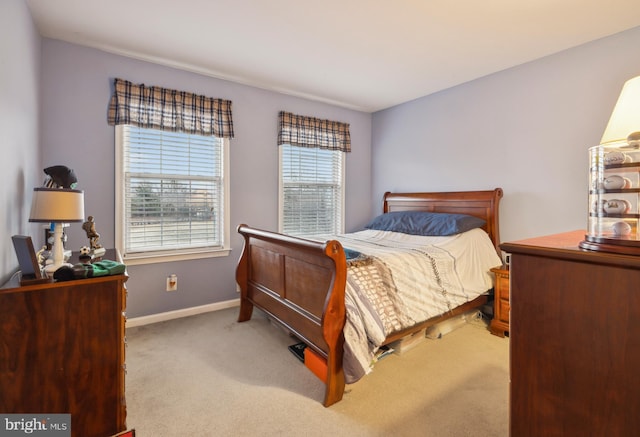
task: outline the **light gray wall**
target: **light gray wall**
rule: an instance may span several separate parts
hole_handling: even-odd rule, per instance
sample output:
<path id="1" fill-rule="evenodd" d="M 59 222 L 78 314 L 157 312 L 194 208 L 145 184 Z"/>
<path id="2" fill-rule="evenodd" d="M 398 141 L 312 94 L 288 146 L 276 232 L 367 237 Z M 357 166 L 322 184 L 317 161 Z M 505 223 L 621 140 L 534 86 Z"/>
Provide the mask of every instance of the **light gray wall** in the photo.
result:
<path id="1" fill-rule="evenodd" d="M 39 80 L 41 41 L 26 4 L 21 1 L 2 1 L 0 5 L 0 152 L 2 156 L 2 170 L 0 174 L 0 263 L 0 284 L 5 282 L 18 267 L 18 262 L 12 245 L 11 236 L 16 234 L 31 235 L 39 228 L 28 223 L 32 188 L 42 183 L 44 175 L 41 171 L 39 151 Z"/>
<path id="2" fill-rule="evenodd" d="M 0 131 L 5 170 L 1 175 L 0 203 L 4 208 L 0 223 L 1 279 L 5 279 L 18 267 L 9 237 L 16 233 L 33 235 L 36 245 L 42 244 L 41 230 L 27 223 L 32 188 L 42 182 L 42 167 L 62 163 L 75 169 L 86 195 L 86 213 L 95 215 L 104 245 L 114 245 L 114 130 L 105 121 L 113 77 L 191 91 L 233 101 L 236 137 L 231 144 L 231 223 L 245 223 L 267 229 L 277 228 L 277 156 L 275 144 L 278 110 L 350 122 L 354 150 L 347 159 L 347 231 L 356 230 L 378 212 L 383 191 L 490 189 L 499 186 L 505 189 L 501 218 L 502 241 L 586 227 L 587 202 L 587 148 L 598 143 L 623 83 L 640 72 L 637 48 L 640 42 L 640 27 L 370 115 L 284 95 L 48 39 L 39 39 L 26 6 L 21 2 L 3 2 L 0 6 Z M 242 241 L 232 232 L 232 255 L 225 258 L 130 267 L 128 314 L 133 317 L 206 304 L 236 298 L 234 272 Z M 78 223 L 68 229 L 70 249 L 86 244 L 86 238 Z M 173 272 L 179 276 L 179 293 L 165 293 L 165 277 Z"/>
<path id="3" fill-rule="evenodd" d="M 501 206 L 501 238 L 505 241 L 587 228 L 588 148 L 598 144 L 624 82 L 640 74 L 640 27 L 550 56 L 373 114 L 373 200 L 378 199 L 386 190 L 428 191 L 490 189 L 501 186 L 505 193 Z"/>
<path id="4" fill-rule="evenodd" d="M 237 298 L 235 282 L 235 267 L 241 251 L 241 239 L 234 229 L 240 223 L 271 230 L 277 229 L 278 170 L 277 137 L 277 117 L 280 110 L 351 123 L 352 151 L 347 157 L 346 172 L 346 230 L 356 230 L 370 219 L 371 203 L 371 114 L 344 109 L 120 56 L 51 39 L 44 39 L 42 47 L 42 108 L 43 166 L 62 164 L 74 168 L 79 180 L 79 187 L 85 191 L 85 215 L 94 215 L 103 246 L 114 246 L 114 128 L 107 125 L 107 111 L 113 79 L 119 77 L 135 82 L 183 90 L 214 97 L 232 100 L 235 136 L 231 143 L 231 198 L 232 254 L 228 257 L 182 262 L 129 266 L 129 293 L 127 314 L 133 317 L 192 307 Z M 68 231 L 68 247 L 74 250 L 88 243 L 80 224 L 72 224 Z M 165 292 L 166 278 L 170 274 L 178 274 L 178 292 Z"/>

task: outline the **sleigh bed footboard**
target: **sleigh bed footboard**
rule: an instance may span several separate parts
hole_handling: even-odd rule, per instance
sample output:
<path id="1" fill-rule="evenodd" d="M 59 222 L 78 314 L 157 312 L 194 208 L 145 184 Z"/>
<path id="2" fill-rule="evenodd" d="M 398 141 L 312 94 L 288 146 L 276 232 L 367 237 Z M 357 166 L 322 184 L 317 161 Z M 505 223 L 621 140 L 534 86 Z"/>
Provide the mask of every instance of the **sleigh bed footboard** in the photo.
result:
<path id="1" fill-rule="evenodd" d="M 240 309 L 238 321 L 243 322 L 251 318 L 254 305 L 259 308 L 286 328 L 326 361 L 327 369 L 324 405 L 329 406 L 341 399 L 344 391 L 345 381 L 342 367 L 344 338 L 345 309 L 346 260 L 343 248 L 338 241 L 332 240 L 322 243 L 252 228 L 241 224 L 237 229 L 244 238 L 244 248 L 236 270 L 236 279 L 240 289 Z"/>

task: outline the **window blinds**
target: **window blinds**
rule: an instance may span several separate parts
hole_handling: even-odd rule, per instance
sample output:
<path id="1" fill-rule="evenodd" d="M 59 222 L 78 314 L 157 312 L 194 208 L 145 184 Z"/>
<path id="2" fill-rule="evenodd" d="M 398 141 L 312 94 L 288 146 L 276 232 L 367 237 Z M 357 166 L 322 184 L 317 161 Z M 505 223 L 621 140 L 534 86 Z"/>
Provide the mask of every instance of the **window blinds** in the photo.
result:
<path id="1" fill-rule="evenodd" d="M 332 150 L 299 147 L 283 144 L 281 148 L 282 212 L 282 232 L 293 235 L 306 236 L 317 234 L 336 234 L 342 232 L 342 184 L 343 152 Z"/>
<path id="2" fill-rule="evenodd" d="M 125 249 L 127 253 L 158 250 L 210 247 L 219 247 L 223 245 L 222 227 L 224 199 L 223 170 L 223 145 L 221 139 L 213 136 L 203 136 L 141 128 L 133 126 L 122 126 L 126 146 L 123 153 L 124 184 L 124 209 L 127 222 L 125 234 Z"/>

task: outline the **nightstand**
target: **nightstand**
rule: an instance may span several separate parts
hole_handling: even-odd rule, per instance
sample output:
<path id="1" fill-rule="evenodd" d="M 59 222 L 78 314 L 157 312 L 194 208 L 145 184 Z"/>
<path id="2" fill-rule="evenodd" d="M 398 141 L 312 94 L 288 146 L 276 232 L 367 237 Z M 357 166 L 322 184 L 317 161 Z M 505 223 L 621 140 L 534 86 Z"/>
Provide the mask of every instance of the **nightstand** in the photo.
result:
<path id="1" fill-rule="evenodd" d="M 510 310 L 509 297 L 510 292 L 509 275 L 509 269 L 505 266 L 490 269 L 495 275 L 494 300 L 494 311 L 493 318 L 490 325 L 490 332 L 503 338 L 509 330 L 509 314 Z"/>

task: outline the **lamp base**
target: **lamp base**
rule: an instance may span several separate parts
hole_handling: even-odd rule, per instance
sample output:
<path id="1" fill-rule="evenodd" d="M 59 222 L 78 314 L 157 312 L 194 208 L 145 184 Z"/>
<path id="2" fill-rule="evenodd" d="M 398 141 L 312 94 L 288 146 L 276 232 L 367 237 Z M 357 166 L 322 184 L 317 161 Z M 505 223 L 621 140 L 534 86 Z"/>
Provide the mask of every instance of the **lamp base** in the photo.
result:
<path id="1" fill-rule="evenodd" d="M 52 262 L 46 265 L 44 269 L 45 274 L 49 278 L 53 278 L 56 270 L 65 265 L 70 265 L 65 262 L 64 251 L 63 234 L 63 230 L 64 224 L 55 222 L 54 225 L 54 235 L 51 252 Z"/>

